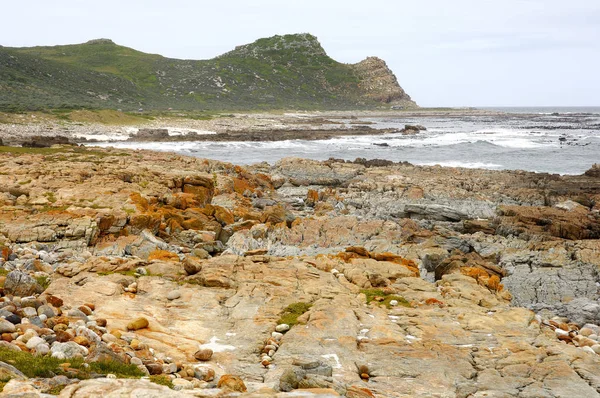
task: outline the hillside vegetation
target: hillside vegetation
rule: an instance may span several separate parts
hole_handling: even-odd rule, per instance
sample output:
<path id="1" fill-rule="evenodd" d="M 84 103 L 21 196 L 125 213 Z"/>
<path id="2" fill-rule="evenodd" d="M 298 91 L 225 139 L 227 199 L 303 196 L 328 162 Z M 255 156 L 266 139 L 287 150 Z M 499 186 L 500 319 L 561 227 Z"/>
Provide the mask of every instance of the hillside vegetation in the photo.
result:
<path id="1" fill-rule="evenodd" d="M 32 110 L 48 108 L 93 108 L 135 110 L 139 108 L 157 110 L 170 109 L 199 110 L 306 109 L 338 109 L 388 107 L 392 105 L 416 106 L 399 85 L 394 75 L 382 60 L 372 57 L 354 65 L 339 63 L 328 56 L 316 38 L 308 34 L 296 34 L 261 39 L 210 60 L 178 60 L 141 52 L 118 45 L 107 39 L 93 40 L 83 44 L 46 47 L 16 48 L 0 47 L 0 110 Z"/>

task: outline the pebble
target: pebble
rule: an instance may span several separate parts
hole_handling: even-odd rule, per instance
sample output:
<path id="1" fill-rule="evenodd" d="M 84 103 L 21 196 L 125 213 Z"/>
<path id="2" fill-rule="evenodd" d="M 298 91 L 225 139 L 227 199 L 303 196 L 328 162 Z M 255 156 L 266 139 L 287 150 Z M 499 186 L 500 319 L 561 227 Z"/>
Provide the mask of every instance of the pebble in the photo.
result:
<path id="1" fill-rule="evenodd" d="M 200 361 L 208 361 L 212 358 L 213 352 L 212 350 L 207 348 L 202 348 L 204 349 L 199 349 L 194 355 L 195 358 Z"/>
<path id="2" fill-rule="evenodd" d="M 130 330 L 137 330 L 141 329 L 146 328 L 149 326 L 149 321 L 145 318 L 143 316 L 132 321 L 127 325 L 127 329 Z"/>
<path id="3" fill-rule="evenodd" d="M 141 359 L 136 357 L 132 357 L 130 360 L 130 363 L 137 366 L 142 365 L 143 365 L 143 363 Z"/>
<path id="4" fill-rule="evenodd" d="M 169 300 L 173 300 L 177 299 L 181 297 L 181 293 L 178 291 L 172 291 L 168 293 L 167 298 Z"/>
<path id="5" fill-rule="evenodd" d="M 396 306 L 400 303 L 396 300 L 392 300 L 389 302 L 390 306 Z"/>
<path id="6" fill-rule="evenodd" d="M 276 326 L 275 331 L 280 333 L 285 332 L 289 330 L 290 330 L 290 326 L 287 324 L 280 324 Z"/>
<path id="7" fill-rule="evenodd" d="M 283 338 L 283 334 L 279 332 L 272 332 L 271 336 L 276 340 L 279 341 Z"/>

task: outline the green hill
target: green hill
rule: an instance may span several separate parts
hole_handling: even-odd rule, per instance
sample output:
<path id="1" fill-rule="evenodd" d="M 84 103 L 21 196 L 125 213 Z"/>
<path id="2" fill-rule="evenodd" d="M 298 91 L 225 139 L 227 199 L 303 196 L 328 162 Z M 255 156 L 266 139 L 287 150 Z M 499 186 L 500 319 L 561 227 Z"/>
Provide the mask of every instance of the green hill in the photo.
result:
<path id="1" fill-rule="evenodd" d="M 392 105 L 417 106 L 399 85 L 394 75 L 382 60 L 372 57 L 354 65 L 340 63 L 330 58 L 314 36 L 307 34 L 296 34 L 261 39 L 210 60 L 178 60 L 141 52 L 118 45 L 107 39 L 93 40 L 83 44 L 47 47 L 15 48 L 0 47 L 0 110 L 32 110 L 44 108 L 69 108 L 76 107 L 133 110 L 140 108 L 162 110 L 170 108 L 188 110 L 315 109 L 338 109 L 388 107 Z"/>

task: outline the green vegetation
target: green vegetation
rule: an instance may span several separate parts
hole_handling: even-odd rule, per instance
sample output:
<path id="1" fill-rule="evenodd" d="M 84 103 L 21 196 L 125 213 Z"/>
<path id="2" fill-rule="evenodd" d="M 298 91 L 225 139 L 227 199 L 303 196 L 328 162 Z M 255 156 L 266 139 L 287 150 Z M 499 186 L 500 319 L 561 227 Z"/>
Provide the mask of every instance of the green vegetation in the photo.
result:
<path id="1" fill-rule="evenodd" d="M 154 383 L 157 384 L 166 386 L 172 389 L 174 387 L 171 378 L 165 375 L 151 375 L 150 377 L 149 375 L 149 380 Z"/>
<path id="2" fill-rule="evenodd" d="M 284 309 L 279 320 L 276 322 L 279 324 L 287 324 L 294 327 L 298 322 L 298 317 L 302 315 L 306 312 L 311 308 L 312 304 L 308 303 L 300 302 L 290 304 L 290 305 Z"/>
<path id="3" fill-rule="evenodd" d="M 85 363 L 82 359 L 78 359 L 72 358 L 68 360 L 55 359 L 50 356 L 35 356 L 29 353 L 21 351 L 14 351 L 4 348 L 0 348 L 0 361 L 10 364 L 16 368 L 28 377 L 33 378 L 38 377 L 49 378 L 59 375 L 65 375 L 82 379 L 87 379 L 92 377 L 96 374 L 100 375 L 113 374 L 120 378 L 139 378 L 145 375 L 134 365 L 123 364 L 114 361 L 108 362 Z M 70 363 L 68 369 L 60 365 L 65 363 Z"/>
<path id="4" fill-rule="evenodd" d="M 386 294 L 383 290 L 377 289 L 366 289 L 359 291 L 366 295 L 367 305 L 374 301 L 381 305 L 385 305 L 388 309 L 391 308 L 390 301 L 394 300 L 398 301 L 398 306 L 410 307 L 410 303 L 405 299 L 403 297 L 394 295 Z"/>
<path id="5" fill-rule="evenodd" d="M 49 114 L 59 120 L 76 122 L 87 121 L 121 124 L 136 123 L 154 117 L 144 112 L 162 110 L 195 111 L 202 110 L 207 114 L 190 114 L 192 118 L 205 119 L 213 117 L 212 112 L 226 110 L 316 109 L 349 109 L 381 107 L 386 105 L 368 98 L 361 82 L 366 78 L 355 66 L 337 62 L 327 55 L 315 37 L 307 34 L 272 37 L 258 40 L 210 60 L 178 60 L 141 52 L 118 45 L 109 40 L 95 40 L 83 44 L 47 47 L 15 48 L 0 47 L 0 110 L 18 112 L 53 109 Z M 120 109 L 126 112 L 96 111 L 99 109 Z M 143 113 L 126 113 L 143 108 Z"/>
<path id="6" fill-rule="evenodd" d="M 45 290 L 47 289 L 51 282 L 50 277 L 48 276 L 42 275 L 44 276 L 39 276 L 35 278 L 38 284 Z"/>

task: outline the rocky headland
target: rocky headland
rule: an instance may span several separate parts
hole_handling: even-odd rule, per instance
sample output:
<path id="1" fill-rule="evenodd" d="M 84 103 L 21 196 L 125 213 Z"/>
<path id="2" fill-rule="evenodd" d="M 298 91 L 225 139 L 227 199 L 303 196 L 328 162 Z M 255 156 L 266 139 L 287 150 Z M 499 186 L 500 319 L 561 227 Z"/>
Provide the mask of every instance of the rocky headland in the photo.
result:
<path id="1" fill-rule="evenodd" d="M 244 168 L 227 163 L 154 152 L 57 146 L 49 148 L 3 148 L 0 152 L 0 335 L 0 375 L 5 395 L 80 397 L 104 396 L 285 397 L 600 397 L 600 307 L 598 300 L 600 253 L 600 180 L 597 166 L 583 176 L 563 176 L 514 171 L 490 171 L 417 166 L 386 161 L 317 161 L 287 158 L 272 165 L 264 163 Z"/>

